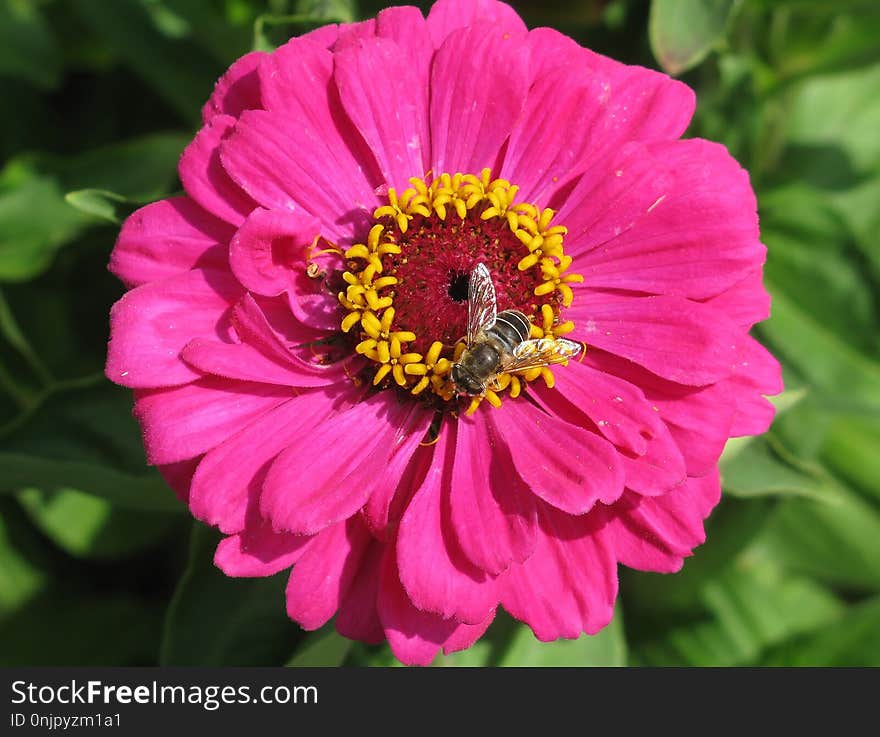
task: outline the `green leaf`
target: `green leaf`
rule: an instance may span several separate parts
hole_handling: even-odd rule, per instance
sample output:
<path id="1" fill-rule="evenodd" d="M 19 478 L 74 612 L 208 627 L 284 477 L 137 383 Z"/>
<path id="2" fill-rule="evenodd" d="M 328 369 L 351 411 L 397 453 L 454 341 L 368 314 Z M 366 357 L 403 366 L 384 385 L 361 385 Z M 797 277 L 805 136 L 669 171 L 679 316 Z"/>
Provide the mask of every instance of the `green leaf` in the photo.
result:
<path id="1" fill-rule="evenodd" d="M 880 193 L 880 143 L 875 133 L 880 125 L 880 63 L 844 74 L 831 74 L 808 77 L 786 92 L 789 102 L 784 118 L 787 143 L 778 167 L 777 177 L 788 182 L 806 182 L 823 188 L 822 196 L 846 221 L 857 238 L 860 247 L 874 267 L 875 278 L 880 272 L 880 248 L 876 235 L 880 226 L 880 210 L 876 206 Z M 872 32 L 874 47 L 880 25 L 875 7 L 873 16 L 878 28 Z M 857 24 L 862 22 L 860 15 L 856 14 L 852 18 Z"/>
<path id="2" fill-rule="evenodd" d="M 582 635 L 578 640 L 561 640 L 545 643 L 538 641 L 526 625 L 518 625 L 515 635 L 497 665 L 504 666 L 527 667 L 541 667 L 626 666 L 627 650 L 624 634 L 621 613 L 619 605 L 612 622 L 594 636 Z"/>
<path id="3" fill-rule="evenodd" d="M 295 7 L 295 13 L 326 22 L 343 22 L 350 23 L 355 21 L 357 16 L 355 0 L 297 0 Z"/>
<path id="4" fill-rule="evenodd" d="M 804 667 L 880 667 L 880 597 L 876 597 L 850 608 L 848 612 L 831 626 L 819 630 L 809 635 L 784 644 L 767 654 L 761 665 Z"/>
<path id="5" fill-rule="evenodd" d="M 49 492 L 71 487 L 98 496 L 114 505 L 135 510 L 170 511 L 179 510 L 181 505 L 155 471 L 147 472 L 140 430 L 131 415 L 131 392 L 114 386 L 100 376 L 80 384 L 70 382 L 46 393 L 39 403 L 17 421 L 0 430 L 0 491 L 16 491 L 30 486 Z"/>
<path id="6" fill-rule="evenodd" d="M 782 393 L 768 398 L 774 406 L 776 411 L 773 422 L 777 422 L 793 408 L 797 406 L 807 395 L 806 388 L 788 389 Z M 743 436 L 729 439 L 722 454 L 719 464 L 722 468 L 729 464 L 755 441 L 758 436 Z"/>
<path id="7" fill-rule="evenodd" d="M 253 41 L 252 46 L 253 50 L 271 51 L 291 37 L 330 23 L 352 23 L 356 18 L 354 3 L 349 0 L 298 0 L 293 14 L 266 13 L 259 15 L 255 20 L 253 26 Z"/>
<path id="8" fill-rule="evenodd" d="M 627 630 L 643 638 L 654 633 L 657 626 L 665 623 L 663 616 L 674 622 L 693 616 L 694 612 L 703 612 L 705 608 L 701 598 L 703 588 L 729 568 L 730 564 L 754 539 L 768 522 L 768 515 L 775 505 L 767 496 L 744 500 L 725 495 L 705 523 L 707 541 L 695 550 L 692 556 L 685 559 L 683 569 L 674 575 L 643 572 L 620 567 L 621 596 L 628 615 Z"/>
<path id="9" fill-rule="evenodd" d="M 352 641 L 339 635 L 332 622 L 319 630 L 309 634 L 300 642 L 294 655 L 287 661 L 286 666 L 291 667 L 326 667 L 342 665 L 353 645 Z"/>
<path id="10" fill-rule="evenodd" d="M 283 572 L 271 577 L 247 579 L 229 578 L 213 565 L 213 555 L 220 537 L 216 532 L 196 522 L 193 528 L 188 566 L 179 582 L 167 613 L 160 653 L 160 665 L 195 665 L 210 666 L 233 665 L 281 665 L 299 637 L 300 629 L 287 618 L 285 611 L 285 585 L 288 574 Z"/>
<path id="11" fill-rule="evenodd" d="M 877 451 L 880 446 L 880 413 L 873 416 L 846 414 L 833 416 L 825 434 L 825 443 L 821 453 L 822 460 L 827 464 L 829 468 L 853 486 L 873 497 L 876 501 L 880 502 L 880 455 Z"/>
<path id="12" fill-rule="evenodd" d="M 726 492 L 738 497 L 746 498 L 762 496 L 807 496 L 821 502 L 834 503 L 838 501 L 838 487 L 819 467 L 811 466 L 795 457 L 770 433 L 748 444 L 743 451 L 721 465 L 723 486 Z"/>
<path id="13" fill-rule="evenodd" d="M 11 500 L 0 501 L 0 541 L 0 621 L 10 612 L 22 606 L 46 585 L 47 577 L 41 567 L 35 564 L 20 543 L 22 520 L 17 516 Z"/>
<path id="14" fill-rule="evenodd" d="M 162 133 L 114 144 L 70 157 L 42 154 L 30 155 L 11 160 L 0 173 L 0 281 L 21 281 L 30 279 L 48 268 L 57 250 L 73 240 L 86 226 L 95 223 L 95 215 L 107 215 L 107 204 L 96 204 L 95 193 L 75 195 L 74 202 L 79 208 L 72 207 L 62 193 L 72 190 L 100 190 L 138 202 L 150 201 L 168 193 L 177 181 L 176 168 L 181 152 L 189 140 L 186 134 Z M 87 207 L 82 207 L 84 197 L 88 200 Z"/>
<path id="15" fill-rule="evenodd" d="M 154 133 L 126 141 L 118 142 L 69 157 L 42 155 L 33 158 L 37 165 L 56 176 L 65 191 L 85 189 L 100 190 L 138 202 L 147 202 L 167 194 L 177 183 L 177 166 L 181 153 L 192 138 L 188 133 Z"/>
<path id="16" fill-rule="evenodd" d="M 69 192 L 65 196 L 65 201 L 76 209 L 84 213 L 115 224 L 120 224 L 130 212 L 132 208 L 125 208 L 126 212 L 122 215 L 123 205 L 129 203 L 127 199 L 113 192 L 97 189 L 83 189 Z"/>
<path id="17" fill-rule="evenodd" d="M 31 0 L 5 0 L 0 6 L 0 75 L 20 77 L 44 89 L 54 88 L 58 83 L 61 70 L 61 59 L 57 44 L 36 3 Z"/>
<path id="18" fill-rule="evenodd" d="M 790 569 L 832 585 L 867 591 L 880 591 L 880 512 L 854 493 L 839 489 L 836 502 L 832 504 L 805 498 L 787 499 L 781 502 L 771 516 L 759 540 L 760 546 L 767 555 Z"/>
<path id="19" fill-rule="evenodd" d="M 55 460 L 22 454 L 0 452 L 0 492 L 15 492 L 32 486 L 48 492 L 70 489 L 78 489 L 92 496 L 118 507 L 147 512 L 181 512 L 182 506 L 157 472 L 139 476 L 123 473 L 105 466 L 75 461 Z"/>
<path id="20" fill-rule="evenodd" d="M 742 563 L 707 583 L 700 594 L 709 616 L 687 625 L 674 625 L 658 637 L 632 646 L 638 661 L 645 665 L 732 666 L 753 664 L 768 648 L 800 633 L 812 631 L 835 622 L 843 615 L 844 607 L 831 593 L 807 579 L 787 576 L 782 569 L 771 562 L 757 565 Z"/>
<path id="21" fill-rule="evenodd" d="M 175 515 L 115 508 L 103 499 L 72 489 L 63 489 L 54 493 L 46 493 L 38 489 L 24 489 L 17 496 L 35 526 L 63 550 L 76 557 L 103 559 L 124 557 L 159 543 L 177 529 Z"/>
<path id="22" fill-rule="evenodd" d="M 21 161 L 11 161 L 0 173 L 0 281 L 24 281 L 43 271 L 49 266 L 56 250 L 74 238 L 86 225 L 88 218 L 68 206 L 64 201 L 61 189 L 55 178 L 38 173 L 33 167 Z"/>
<path id="23" fill-rule="evenodd" d="M 795 184 L 766 193 L 761 201 L 763 239 L 769 248 L 765 274 L 777 290 L 781 290 L 814 320 L 822 323 L 840 339 L 857 350 L 870 354 L 880 347 L 875 327 L 879 316 L 874 299 L 874 289 L 864 267 L 864 260 L 855 248 L 855 238 L 847 222 L 819 191 L 801 184 Z M 842 168 L 831 163 L 824 167 L 825 171 L 840 172 Z"/>
<path id="24" fill-rule="evenodd" d="M 51 380 L 48 370 L 36 353 L 23 333 L 2 291 L 0 291 L 0 335 L 25 359 L 39 379 L 45 384 Z"/>
<path id="25" fill-rule="evenodd" d="M 602 667 L 626 665 L 627 649 L 624 637 L 621 607 L 618 605 L 613 621 L 594 636 L 584 635 L 577 639 L 542 642 L 536 638 L 529 627 L 514 620 L 503 612 L 499 612 L 486 634 L 468 649 L 448 655 L 439 654 L 432 665 L 436 667 L 477 667 L 494 666 L 517 667 Z M 370 664 L 384 664 L 381 660 L 383 651 Z"/>
<path id="26" fill-rule="evenodd" d="M 773 295 L 773 305 L 771 318 L 760 325 L 762 335 L 766 335 L 777 350 L 783 354 L 811 384 L 831 394 L 841 393 L 855 406 L 880 408 L 880 366 L 862 353 L 852 348 L 834 331 L 821 320 L 811 315 L 769 280 L 764 280 Z"/>
<path id="27" fill-rule="evenodd" d="M 649 35 L 653 54 L 664 70 L 671 74 L 676 75 L 699 64 L 707 55 L 723 35 L 730 14 L 734 5 L 733 0 L 652 0 L 649 22 Z"/>

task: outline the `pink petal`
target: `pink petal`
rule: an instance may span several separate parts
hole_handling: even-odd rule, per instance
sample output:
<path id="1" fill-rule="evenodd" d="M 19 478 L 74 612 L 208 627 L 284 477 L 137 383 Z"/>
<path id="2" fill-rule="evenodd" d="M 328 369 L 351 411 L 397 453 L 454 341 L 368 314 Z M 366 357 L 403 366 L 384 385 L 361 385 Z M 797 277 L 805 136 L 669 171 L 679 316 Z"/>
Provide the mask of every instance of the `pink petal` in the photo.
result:
<path id="1" fill-rule="evenodd" d="M 662 377 L 682 384 L 705 385 L 730 376 L 735 367 L 742 334 L 725 316 L 710 306 L 674 297 L 639 297 L 610 293 L 599 293 L 580 289 L 565 316 L 575 322 L 577 337 L 584 340 L 589 347 L 596 347 L 635 362 Z"/>
<path id="2" fill-rule="evenodd" d="M 205 125 L 218 115 L 228 115 L 236 117 L 245 109 L 256 109 L 261 107 L 261 100 L 259 78 L 257 68 L 266 56 L 265 52 L 255 51 L 243 56 L 236 60 L 216 83 L 213 93 L 202 109 L 202 117 Z"/>
<path id="3" fill-rule="evenodd" d="M 228 272 L 211 269 L 197 269 L 132 289 L 113 305 L 110 315 L 111 332 L 105 373 L 112 382 L 133 388 L 169 386 L 186 383 L 200 377 L 200 373 L 181 361 L 180 352 L 192 338 L 201 337 L 223 340 L 229 337 L 228 313 L 230 305 L 240 294 L 241 288 Z"/>
<path id="4" fill-rule="evenodd" d="M 314 243 L 319 234 L 321 225 L 317 219 L 299 212 L 273 211 L 257 208 L 248 217 L 232 238 L 229 257 L 231 269 L 241 283 L 250 291 L 264 296 L 275 296 L 291 288 L 293 271 L 305 268 L 304 252 Z"/>
<path id="5" fill-rule="evenodd" d="M 322 220 L 322 233 L 338 243 L 350 243 L 354 233 L 366 232 L 372 211 L 379 203 L 374 190 L 380 179 L 374 158 L 356 129 L 346 117 L 332 82 L 332 54 L 318 44 L 304 39 L 294 39 L 277 50 L 260 68 L 264 103 L 270 112 L 250 111 L 243 113 L 234 133 L 224 144 L 221 156 L 224 166 L 233 178 L 262 205 L 270 209 L 303 209 Z"/>
<path id="6" fill-rule="evenodd" d="M 664 75 L 644 68 L 622 64 L 581 47 L 570 38 L 552 29 L 539 28 L 531 31 L 528 38 L 532 85 L 522 120 L 515 128 L 507 154 L 511 166 L 505 160 L 505 170 L 523 187 L 522 194 L 528 199 L 540 199 L 557 209 L 563 205 L 573 182 L 586 170 L 584 179 L 594 183 L 607 178 L 613 170 L 608 164 L 608 158 L 630 141 L 676 140 L 687 127 L 694 110 L 694 92 L 687 86 Z M 562 114 L 543 125 L 533 125 L 532 116 L 543 112 L 548 105 Z M 579 102 L 574 101 L 586 89 L 589 95 Z M 554 84 L 559 90 L 559 98 L 551 97 Z"/>
<path id="7" fill-rule="evenodd" d="M 740 345 L 741 352 L 734 375 L 725 384 L 725 389 L 736 401 L 736 412 L 730 432 L 732 437 L 760 434 L 768 429 L 774 417 L 775 407 L 761 395 L 773 396 L 783 391 L 782 372 L 779 362 L 759 343 L 747 335 Z"/>
<path id="8" fill-rule="evenodd" d="M 470 418 L 462 417 L 458 420 L 450 493 L 451 523 L 461 550 L 472 564 L 491 575 L 496 575 L 507 569 L 512 562 L 521 563 L 532 554 L 535 543 L 535 515 L 533 498 L 528 488 L 515 472 L 506 442 L 495 434 L 494 427 L 485 420 L 485 413 L 479 412 Z"/>
<path id="9" fill-rule="evenodd" d="M 641 388 L 652 407 L 656 407 L 658 416 L 668 427 L 685 460 L 689 476 L 703 475 L 714 467 L 727 441 L 735 405 L 735 401 L 724 388 L 725 382 L 698 388 L 679 385 L 662 379 L 627 360 L 596 350 L 587 352 L 585 362 L 606 373 L 618 376 Z"/>
<path id="10" fill-rule="evenodd" d="M 334 44 L 339 36 L 340 24 L 331 24 L 322 26 L 300 36 L 300 38 L 308 40 L 325 48 L 331 48 Z"/>
<path id="11" fill-rule="evenodd" d="M 522 35 L 497 27 L 481 26 L 454 31 L 435 55 L 431 77 L 430 123 L 432 147 L 432 168 L 434 172 L 478 172 L 484 167 L 492 167 L 501 147 L 523 109 L 522 81 L 528 74 L 528 57 Z"/>
<path id="12" fill-rule="evenodd" d="M 434 613 L 446 619 L 453 617 L 460 622 L 475 624 L 482 622 L 497 605 L 497 595 L 493 580 L 466 560 L 455 542 L 450 519 L 450 471 L 454 465 L 456 424 L 450 423 L 443 430 L 435 448 L 435 460 L 424 481 L 411 500 L 400 522 L 397 546 L 397 563 L 401 582 L 414 606 L 420 610 Z"/>
<path id="13" fill-rule="evenodd" d="M 588 74 L 581 62 L 573 62 L 568 65 L 555 67 L 537 79 L 528 93 L 521 116 L 513 128 L 500 175 L 521 187 L 519 197 L 525 201 L 546 202 L 549 198 L 547 194 L 585 168 L 591 156 L 605 144 L 605 121 L 607 97 L 607 84 L 604 80 Z"/>
<path id="14" fill-rule="evenodd" d="M 323 268 L 325 273 L 339 271 L 345 267 L 341 257 L 321 253 L 318 238 L 321 226 L 320 221 L 300 211 L 278 210 L 271 211 L 259 208 L 254 210 L 234 236 L 230 246 L 230 266 L 241 283 L 256 295 L 273 296 L 287 292 L 291 309 L 297 319 L 315 328 L 326 330 L 337 330 L 341 321 L 339 301 L 324 279 L 308 276 L 306 268 L 311 262 Z"/>
<path id="15" fill-rule="evenodd" d="M 337 631 L 345 637 L 370 644 L 377 644 L 385 641 L 385 636 L 377 608 L 377 602 L 382 564 L 384 557 L 385 546 L 374 540 L 369 545 L 363 556 L 359 571 L 351 583 L 345 596 L 341 601 L 335 623 Z"/>
<path id="16" fill-rule="evenodd" d="M 362 510 L 364 520 L 374 537 L 385 542 L 395 530 L 396 526 L 414 491 L 420 487 L 428 470 L 432 463 L 434 447 L 421 445 L 433 419 L 433 412 L 420 408 L 414 409 L 409 434 L 392 452 L 382 479 L 373 492 Z"/>
<path id="17" fill-rule="evenodd" d="M 629 494 L 607 511 L 608 521 L 599 534 L 602 540 L 613 549 L 615 555 L 623 564 L 636 569 L 668 573 L 678 571 L 683 563 L 683 558 L 690 555 L 693 549 L 705 540 L 703 522 L 720 498 L 720 485 L 717 469 L 703 478 L 692 478 L 667 494 L 657 497 L 641 497 Z"/>
<path id="18" fill-rule="evenodd" d="M 427 91 L 423 80 L 418 75 L 418 69 L 407 64 L 399 64 L 404 52 L 394 41 L 381 38 L 372 38 L 347 47 L 334 55 L 335 67 L 334 76 L 343 108 L 362 135 L 378 161 L 384 179 L 399 192 L 408 187 L 409 177 L 425 175 L 425 161 L 430 141 L 427 125 Z"/>
<path id="19" fill-rule="evenodd" d="M 165 481 L 172 489 L 179 500 L 185 503 L 188 503 L 193 476 L 198 465 L 201 460 L 201 456 L 198 457 L 174 463 L 157 466 L 157 469 Z"/>
<path id="20" fill-rule="evenodd" d="M 650 437 L 657 432 L 662 423 L 641 390 L 629 382 L 584 363 L 573 363 L 555 372 L 556 381 L 554 390 L 539 390 L 540 396 L 547 397 L 551 394 L 565 400 L 574 406 L 575 413 L 570 421 L 577 425 L 576 417 L 578 413 L 589 418 L 601 434 L 617 446 L 634 454 L 643 455 L 646 451 Z"/>
<path id="21" fill-rule="evenodd" d="M 514 9 L 507 4 L 494 0 L 439 0 L 432 5 L 427 18 L 427 24 L 435 48 L 440 48 L 448 36 L 458 29 L 478 23 L 490 23 L 500 30 L 521 34 L 526 31 L 525 25 Z"/>
<path id="22" fill-rule="evenodd" d="M 338 37 L 331 49 L 335 52 L 357 45 L 361 41 L 374 38 L 376 33 L 376 18 L 370 18 L 366 20 L 352 23 L 340 24 L 338 31 Z"/>
<path id="23" fill-rule="evenodd" d="M 216 219 L 187 197 L 177 197 L 156 202 L 141 208 L 128 217 L 123 225 L 110 259 L 109 270 L 125 283 L 129 288 L 183 273 L 197 267 L 223 269 L 226 263 L 226 246 L 233 231 L 228 225 Z"/>
<path id="24" fill-rule="evenodd" d="M 619 497 L 623 490 L 624 476 L 618 453 L 609 442 L 595 433 L 563 421 L 523 401 L 510 401 L 505 403 L 502 411 L 489 415 L 489 423 L 510 449 L 513 465 L 519 475 L 536 495 L 555 507 L 573 514 L 582 514 L 590 510 L 597 501 L 610 502 Z"/>
<path id="25" fill-rule="evenodd" d="M 367 530 L 357 518 L 334 524 L 325 529 L 311 541 L 294 567 L 286 589 L 288 616 L 299 623 L 306 630 L 318 629 L 333 617 L 357 575 L 371 539 Z"/>
<path id="26" fill-rule="evenodd" d="M 736 324 L 745 330 L 749 330 L 753 325 L 768 318 L 770 314 L 770 308 L 771 298 L 763 283 L 763 269 L 759 267 L 725 291 L 709 300 L 708 303 L 725 314 Z"/>
<path id="27" fill-rule="evenodd" d="M 178 170 L 181 181 L 188 195 L 207 211 L 224 221 L 238 226 L 256 205 L 230 178 L 221 164 L 220 155 L 220 145 L 234 127 L 236 119 L 227 115 L 217 115 L 207 122 L 192 142 L 185 150 L 180 160 Z"/>
<path id="28" fill-rule="evenodd" d="M 621 449 L 619 461 L 624 470 L 625 486 L 644 494 L 661 494 L 683 481 L 687 476 L 685 460 L 660 415 L 659 408 L 650 404 L 643 393 L 634 385 L 584 364 L 577 363 L 556 372 L 557 380 L 556 387 L 551 390 L 538 390 L 539 401 L 553 413 L 577 426 L 592 425 L 611 442 Z M 614 500 L 605 499 L 606 504 Z"/>
<path id="29" fill-rule="evenodd" d="M 139 390 L 136 394 L 134 413 L 142 425 L 148 461 L 152 464 L 167 464 L 195 457 L 218 445 L 239 431 L 246 425 L 290 397 L 290 389 L 243 382 L 235 382 L 209 377 L 183 386 L 163 389 Z"/>
<path id="30" fill-rule="evenodd" d="M 484 634 L 495 618 L 494 610 L 483 622 L 474 625 L 466 624 L 459 624 L 448 638 L 443 642 L 443 652 L 448 655 L 452 653 L 464 650 L 470 647 Z"/>
<path id="31" fill-rule="evenodd" d="M 604 177 L 596 178 L 585 176 L 568 197 L 557 218 L 568 227 L 567 248 L 576 257 L 577 268 L 592 287 L 705 299 L 728 289 L 764 261 L 765 249 L 759 240 L 755 198 L 747 174 L 722 146 L 696 139 L 625 148 Z"/>
<path id="32" fill-rule="evenodd" d="M 298 536 L 273 532 L 270 525 L 264 522 L 250 526 L 243 531 L 225 538 L 219 544 L 214 555 L 214 564 L 228 576 L 235 577 L 261 577 L 273 575 L 292 566 L 302 555 L 307 544 L 315 538 L 307 536 Z"/>
<path id="33" fill-rule="evenodd" d="M 417 88 L 410 90 L 410 94 L 416 102 L 418 110 L 427 111 L 428 86 L 431 62 L 434 50 L 430 37 L 427 23 L 420 10 L 414 7 L 391 7 L 380 11 L 376 19 L 375 32 L 378 37 L 393 40 L 401 50 L 402 58 L 407 58 L 407 66 L 412 69 L 419 81 Z M 430 139 L 423 139 L 423 150 L 426 154 L 430 144 Z"/>
<path id="34" fill-rule="evenodd" d="M 233 309 L 232 322 L 241 343 L 227 343 L 197 338 L 186 345 L 181 354 L 185 361 L 201 372 L 232 379 L 300 387 L 324 386 L 347 381 L 346 364 L 342 362 L 331 364 L 322 364 L 312 360 L 307 348 L 287 346 L 271 327 L 262 311 L 250 294 L 246 294 Z M 309 336 L 316 340 L 320 336 Z"/>
<path id="35" fill-rule="evenodd" d="M 260 382 L 284 386 L 311 387 L 325 386 L 346 380 L 345 366 L 341 364 L 323 367 L 313 364 L 315 371 L 304 363 L 301 369 L 296 367 L 290 360 L 283 364 L 272 360 L 250 345 L 243 343 L 225 343 L 203 339 L 195 339 L 186 345 L 181 355 L 186 362 L 201 372 L 229 379 Z"/>
<path id="36" fill-rule="evenodd" d="M 417 609 L 409 599 L 399 579 L 394 546 L 386 546 L 377 600 L 378 613 L 389 645 L 393 653 L 401 662 L 411 665 L 429 665 L 439 652 L 441 647 L 454 633 L 458 623 Z"/>
<path id="37" fill-rule="evenodd" d="M 682 135 L 689 124 L 695 108 L 695 94 L 688 86 L 661 73 L 638 66 L 624 64 L 580 46 L 572 39 L 552 28 L 536 28 L 529 33 L 528 42 L 531 60 L 532 79 L 540 79 L 553 68 L 562 65 L 573 65 L 581 68 L 581 74 L 590 74 L 608 86 L 601 104 L 606 110 L 601 140 L 606 152 L 614 150 L 627 141 L 676 140 Z M 597 157 L 602 151 L 596 150 Z"/>
<path id="38" fill-rule="evenodd" d="M 328 109 L 325 114 L 328 119 L 313 125 L 307 117 L 299 119 L 291 112 L 246 111 L 240 119 L 231 137 L 225 141 L 221 155 L 223 165 L 233 179 L 261 205 L 269 209 L 303 211 L 321 219 L 323 235 L 338 243 L 350 244 L 357 234 L 367 232 L 372 210 L 378 205 L 377 198 L 359 170 L 361 166 L 341 143 L 333 141 L 334 133 L 320 129 L 318 125 L 332 126 Z M 315 108 L 321 109 L 321 101 L 316 101 Z"/>
<path id="39" fill-rule="evenodd" d="M 641 494 L 652 496 L 664 494 L 685 481 L 687 477 L 687 468 L 685 460 L 670 431 L 666 426 L 661 424 L 660 428 L 649 444 L 645 454 L 637 456 L 623 455 L 621 460 L 624 470 L 626 487 Z"/>
<path id="40" fill-rule="evenodd" d="M 333 403 L 339 392 L 314 391 L 289 399 L 273 408 L 208 452 L 196 471 L 190 496 L 190 506 L 194 516 L 229 533 L 235 533 L 245 528 L 249 503 L 259 498 L 270 462 L 298 437 L 310 437 L 322 421 L 334 414 Z"/>
<path id="41" fill-rule="evenodd" d="M 337 521 L 347 518 L 363 507 L 372 492 L 383 480 L 383 472 L 392 449 L 405 441 L 411 432 L 411 423 L 418 422 L 411 404 L 400 404 L 386 394 L 377 394 L 343 411 L 322 427 L 323 433 L 298 436 L 274 461 L 268 473 L 260 502 L 262 515 L 272 520 L 275 529 L 301 534 L 314 534 Z"/>
<path id="42" fill-rule="evenodd" d="M 576 638 L 583 632 L 594 635 L 611 621 L 617 590 L 617 568 L 613 550 L 597 532 L 601 523 L 597 515 L 570 516 L 545 505 L 538 505 L 540 528 L 535 554 L 523 564 L 514 566 L 499 579 L 503 606 L 511 615 L 529 625 L 539 640 L 548 641 L 560 638 Z"/>

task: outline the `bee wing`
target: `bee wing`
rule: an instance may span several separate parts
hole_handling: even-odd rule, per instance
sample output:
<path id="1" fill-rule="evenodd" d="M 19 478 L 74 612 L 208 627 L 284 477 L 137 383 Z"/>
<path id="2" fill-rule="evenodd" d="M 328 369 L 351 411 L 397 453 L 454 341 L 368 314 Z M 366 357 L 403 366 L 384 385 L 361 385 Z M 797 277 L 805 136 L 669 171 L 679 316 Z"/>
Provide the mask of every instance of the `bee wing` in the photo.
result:
<path id="1" fill-rule="evenodd" d="M 497 313 L 495 289 L 488 269 L 483 263 L 479 263 L 471 273 L 469 283 L 468 302 L 467 345 L 471 346 L 479 333 L 488 328 L 495 322 Z"/>
<path id="2" fill-rule="evenodd" d="M 578 355 L 582 349 L 581 344 L 562 338 L 539 338 L 524 341 L 517 346 L 511 354 L 503 359 L 498 373 L 510 373 L 562 363 Z"/>

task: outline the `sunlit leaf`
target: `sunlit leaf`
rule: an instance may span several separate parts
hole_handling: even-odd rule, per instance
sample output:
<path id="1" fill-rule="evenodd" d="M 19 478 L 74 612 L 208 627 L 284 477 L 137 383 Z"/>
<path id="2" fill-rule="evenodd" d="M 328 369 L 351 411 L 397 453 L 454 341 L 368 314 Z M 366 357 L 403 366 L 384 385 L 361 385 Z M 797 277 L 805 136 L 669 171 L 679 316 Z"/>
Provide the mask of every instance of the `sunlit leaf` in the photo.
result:
<path id="1" fill-rule="evenodd" d="M 659 637 L 634 646 L 639 663 L 651 665 L 733 666 L 751 663 L 770 647 L 800 633 L 812 631 L 832 623 L 842 616 L 844 607 L 831 593 L 807 579 L 788 577 L 776 565 L 765 565 L 736 567 L 706 584 L 701 593 L 708 615 L 690 624 L 675 623 Z"/>
<path id="2" fill-rule="evenodd" d="M 559 640 L 548 643 L 539 642 L 528 627 L 521 624 L 497 664 L 503 666 L 549 666 L 570 667 L 593 666 L 625 666 L 627 661 L 627 649 L 624 637 L 621 607 L 618 607 L 611 623 L 594 636 L 582 635 L 578 640 Z"/>
<path id="3" fill-rule="evenodd" d="M 54 493 L 47 493 L 30 487 L 21 491 L 17 496 L 33 523 L 59 547 L 77 557 L 105 559 L 122 557 L 159 543 L 177 528 L 175 515 L 115 507 L 99 497 L 71 489 L 63 489 Z"/>
<path id="4" fill-rule="evenodd" d="M 722 483 L 725 491 L 735 496 L 746 498 L 761 496 L 804 496 L 831 503 L 838 502 L 838 488 L 830 477 L 817 467 L 812 467 L 792 455 L 771 434 L 756 439 L 740 453 L 722 465 Z"/>
<path id="5" fill-rule="evenodd" d="M 11 500 L 0 500 L 0 536 L 0 620 L 10 612 L 20 607 L 44 587 L 48 578 L 45 571 L 32 560 L 22 548 L 20 539 L 21 535 L 21 520 L 15 515 L 16 511 Z"/>
<path id="6" fill-rule="evenodd" d="M 786 643 L 768 653 L 761 665 L 819 667 L 851 667 L 855 666 L 880 667 L 880 596 L 850 608 L 848 612 L 831 626 L 819 629 L 808 635 Z"/>
<path id="7" fill-rule="evenodd" d="M 783 500 L 772 514 L 759 540 L 761 545 L 773 559 L 792 570 L 805 574 L 832 585 L 867 591 L 880 591 L 880 512 L 855 494 L 839 490 L 834 504 L 805 498 L 794 498 Z"/>
<path id="8" fill-rule="evenodd" d="M 56 179 L 39 173 L 32 167 L 19 160 L 8 163 L 0 174 L 0 281 L 22 281 L 31 278 L 48 267 L 56 250 L 74 238 L 86 225 L 88 218 L 70 207 L 64 201 L 62 191 Z"/>
<path id="9" fill-rule="evenodd" d="M 100 219 L 116 224 L 120 224 L 131 208 L 124 208 L 127 202 L 126 198 L 107 190 L 93 189 L 82 189 L 69 192 L 65 195 L 65 201 L 77 210 Z M 127 210 L 124 214 L 120 213 L 123 209 Z"/>
<path id="10" fill-rule="evenodd" d="M 671 74 L 676 75 L 698 64 L 710 51 L 723 34 L 730 13 L 734 5 L 733 0 L 653 0 L 650 13 L 649 32 L 653 53 L 664 70 Z"/>
<path id="11" fill-rule="evenodd" d="M 839 476 L 880 502 L 880 421 L 880 413 L 872 415 L 837 414 L 830 421 L 825 436 L 826 440 L 822 452 L 822 459 Z"/>
<path id="12" fill-rule="evenodd" d="M 182 506 L 159 475 L 155 472 L 141 476 L 123 473 L 107 466 L 82 462 L 57 460 L 22 454 L 0 453 L 0 493 L 34 487 L 50 492 L 72 488 L 77 488 L 114 506 L 135 510 L 166 512 L 178 512 L 182 510 Z"/>

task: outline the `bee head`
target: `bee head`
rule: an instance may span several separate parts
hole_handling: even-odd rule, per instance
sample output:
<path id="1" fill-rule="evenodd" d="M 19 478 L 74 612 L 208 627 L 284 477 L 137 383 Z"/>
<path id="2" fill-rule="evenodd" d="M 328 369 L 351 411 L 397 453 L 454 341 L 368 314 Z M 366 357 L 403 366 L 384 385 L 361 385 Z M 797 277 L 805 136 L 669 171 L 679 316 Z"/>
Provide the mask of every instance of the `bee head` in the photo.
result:
<path id="1" fill-rule="evenodd" d="M 453 383 L 458 391 L 470 396 L 481 396 L 485 391 L 485 385 L 479 379 L 460 363 L 456 363 L 452 365 L 451 374 L 451 378 Z"/>

